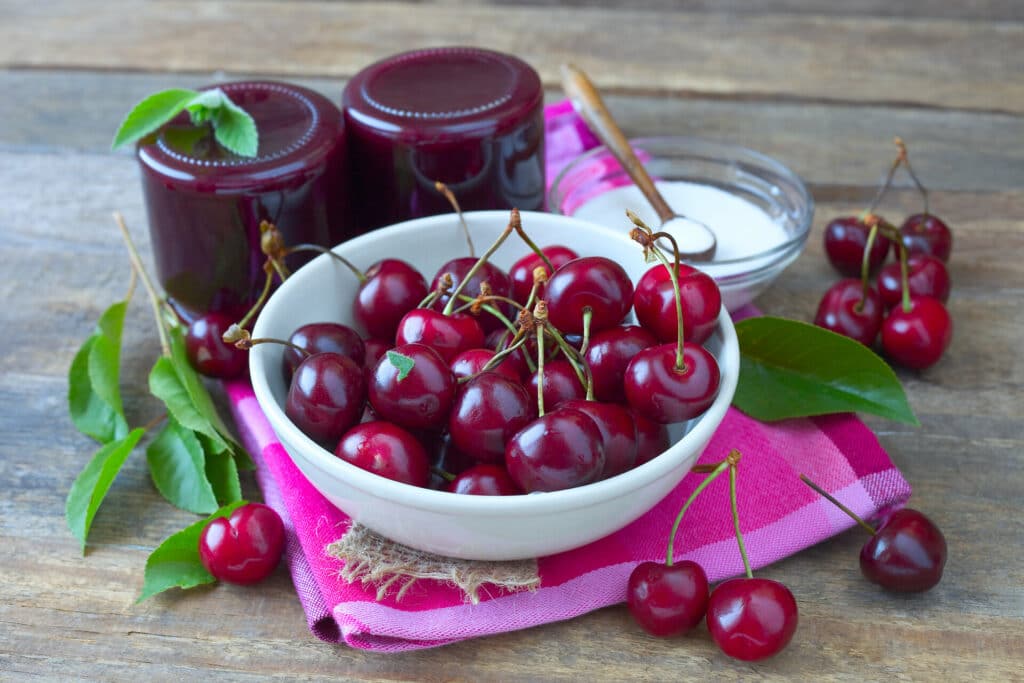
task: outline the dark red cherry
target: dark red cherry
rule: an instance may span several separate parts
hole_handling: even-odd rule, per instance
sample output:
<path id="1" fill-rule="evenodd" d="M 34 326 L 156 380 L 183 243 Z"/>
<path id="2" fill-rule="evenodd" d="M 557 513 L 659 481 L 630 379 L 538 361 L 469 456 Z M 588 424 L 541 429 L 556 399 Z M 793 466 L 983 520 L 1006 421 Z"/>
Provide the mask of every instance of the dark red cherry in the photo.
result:
<path id="1" fill-rule="evenodd" d="M 898 305 L 890 311 L 883 323 L 881 333 L 882 347 L 886 355 L 904 367 L 916 369 L 925 369 L 937 363 L 950 343 L 952 336 L 952 320 L 944 305 L 939 301 L 930 297 L 911 297 L 910 310 L 904 310 L 903 305 Z"/>
<path id="2" fill-rule="evenodd" d="M 288 341 L 312 354 L 327 352 L 337 353 L 350 358 L 358 365 L 363 365 L 365 358 L 365 344 L 356 331 L 345 325 L 329 322 L 305 324 L 293 332 Z M 295 348 L 284 346 L 282 358 L 286 381 L 289 381 L 295 369 L 305 356 Z"/>
<path id="3" fill-rule="evenodd" d="M 588 415 L 600 429 L 605 455 L 605 464 L 600 478 L 605 479 L 631 469 L 636 464 L 637 444 L 636 426 L 632 413 L 625 407 L 617 404 L 579 399 L 574 399 L 564 402 L 561 407 L 576 409 Z"/>
<path id="4" fill-rule="evenodd" d="M 918 510 L 904 508 L 892 514 L 861 549 L 860 564 L 863 575 L 874 583 L 894 592 L 918 592 L 928 590 L 936 585 L 941 579 L 947 556 L 947 545 L 943 534 L 934 523 Z"/>
<path id="5" fill-rule="evenodd" d="M 582 257 L 569 262 L 558 268 L 546 286 L 549 321 L 563 333 L 583 333 L 583 310 L 588 307 L 593 311 L 590 330 L 592 334 L 619 324 L 629 312 L 632 305 L 633 285 L 626 271 L 616 262 L 603 257 Z"/>
<path id="6" fill-rule="evenodd" d="M 426 279 L 411 265 L 403 261 L 395 259 L 384 259 L 370 267 L 366 272 L 367 281 L 360 286 L 353 305 L 353 317 L 367 332 L 369 336 L 384 339 L 393 339 L 399 322 L 405 314 L 417 307 L 428 293 Z"/>
<path id="7" fill-rule="evenodd" d="M 486 261 L 470 279 L 460 293 L 473 298 L 480 294 L 480 284 L 485 281 L 489 283 L 493 294 L 508 297 L 512 296 L 512 282 L 508 274 L 500 268 Z M 450 274 L 452 278 L 452 292 L 479 259 L 472 257 L 460 257 L 449 261 L 439 268 L 430 285 L 432 291 L 436 290 L 445 274 Z M 477 318 L 484 332 L 503 328 L 503 324 L 497 317 L 482 311 Z M 435 310 L 442 310 L 449 300 L 449 295 L 443 295 L 432 305 Z M 510 306 L 502 303 L 497 306 L 507 318 L 513 314 Z"/>
<path id="8" fill-rule="evenodd" d="M 351 429 L 342 437 L 334 451 L 336 456 L 362 469 L 392 480 L 425 488 L 429 481 L 429 460 L 423 447 L 409 431 L 387 421 L 361 423 Z"/>
<path id="9" fill-rule="evenodd" d="M 848 216 L 834 219 L 825 227 L 824 240 L 826 255 L 836 270 L 848 277 L 860 277 L 862 269 L 863 256 L 870 230 L 858 217 Z M 883 263 L 890 248 L 891 241 L 881 233 L 877 234 L 870 253 L 870 269 L 874 270 Z"/>
<path id="10" fill-rule="evenodd" d="M 907 262 L 908 272 L 908 288 L 911 296 L 929 296 L 945 303 L 948 299 L 951 288 L 950 278 L 944 262 L 937 258 L 926 254 L 916 254 L 909 257 Z M 901 272 L 899 262 L 894 262 L 883 267 L 878 276 L 878 287 L 881 298 L 886 307 L 892 307 L 898 304 L 902 298 Z"/>
<path id="11" fill-rule="evenodd" d="M 672 343 L 648 348 L 638 353 L 628 365 L 624 379 L 625 392 L 630 405 L 634 411 L 663 424 L 687 421 L 705 412 L 716 399 L 720 383 L 720 372 L 716 359 L 703 347 L 686 341 L 683 348 L 684 369 L 676 369 L 676 344 Z"/>
<path id="12" fill-rule="evenodd" d="M 593 379 L 594 395 L 598 400 L 608 402 L 625 402 L 625 391 L 623 385 L 623 379 L 627 365 L 639 351 L 657 344 L 657 339 L 649 332 L 640 326 L 629 325 L 613 327 L 603 330 L 592 337 L 586 355 Z"/>
<path id="13" fill-rule="evenodd" d="M 247 503 L 234 510 L 227 518 L 221 517 L 211 520 L 202 530 L 199 540 L 199 550 L 200 560 L 209 573 L 219 580 L 237 584 L 251 584 L 263 580 L 274 570 L 282 557 L 285 541 L 285 529 L 280 516 L 270 507 L 257 503 Z"/>
<path id="14" fill-rule="evenodd" d="M 545 410 L 550 410 L 555 408 L 563 402 L 573 399 L 583 399 L 586 394 L 585 390 L 571 364 L 563 358 L 545 362 L 543 389 Z M 529 386 L 532 399 L 536 405 L 539 370 L 530 377 Z"/>
<path id="15" fill-rule="evenodd" d="M 304 359 L 295 370 L 286 399 L 285 412 L 295 425 L 313 440 L 327 444 L 334 444 L 361 417 L 366 397 L 366 382 L 363 369 L 350 358 L 334 353 L 319 353 Z"/>
<path id="16" fill-rule="evenodd" d="M 945 262 L 949 261 L 952 245 L 952 233 L 948 226 L 940 219 L 932 214 L 913 214 L 906 219 L 900 228 L 903 242 L 910 254 L 925 254 L 933 256 Z"/>
<path id="17" fill-rule="evenodd" d="M 521 379 L 525 379 L 531 374 L 526 359 L 529 350 L 525 348 L 522 348 L 507 357 L 503 364 L 507 364 L 517 371 Z M 511 332 L 499 330 L 495 330 L 487 335 L 485 342 L 485 348 L 493 349 L 497 352 L 505 349 L 512 338 Z M 535 350 L 535 343 L 532 348 Z"/>
<path id="18" fill-rule="evenodd" d="M 411 429 L 441 429 L 446 425 L 456 390 L 456 383 L 449 366 L 436 350 L 422 344 L 405 344 L 395 347 L 392 351 L 412 361 L 412 367 L 406 375 L 400 378 L 401 371 L 395 360 L 388 354 L 381 358 L 374 370 L 369 386 L 368 396 L 375 412 L 383 419 Z"/>
<path id="19" fill-rule="evenodd" d="M 605 457 L 599 429 L 590 417 L 580 411 L 569 409 L 558 409 L 535 420 L 515 434 L 507 445 L 505 452 L 505 466 L 511 477 L 525 492 L 562 490 L 590 483 L 597 480 L 603 470 Z"/>
<path id="20" fill-rule="evenodd" d="M 635 466 L 643 465 L 669 448 L 669 436 L 667 427 L 663 424 L 650 419 L 632 411 L 637 431 L 637 455 Z"/>
<path id="21" fill-rule="evenodd" d="M 448 422 L 449 433 L 453 444 L 462 452 L 480 462 L 495 463 L 502 462 L 505 452 L 505 445 L 515 433 L 536 418 L 536 400 L 518 381 L 492 372 L 487 372 L 473 378 L 460 389 L 451 410 Z"/>
<path id="22" fill-rule="evenodd" d="M 866 298 L 861 299 L 864 295 L 861 280 L 847 277 L 837 282 L 828 289 L 819 304 L 814 323 L 821 327 L 856 340 L 869 347 L 873 345 L 881 328 L 884 311 L 882 300 L 874 286 L 869 286 Z"/>
<path id="23" fill-rule="evenodd" d="M 719 584 L 712 592 L 708 603 L 707 622 L 712 639 L 727 656 L 746 661 L 758 661 L 779 653 L 790 641 L 797 628 L 798 620 L 797 604 L 793 595 L 784 585 L 776 581 L 760 578 L 735 578 Z"/>
<path id="24" fill-rule="evenodd" d="M 217 313 L 207 313 L 193 321 L 188 327 L 185 334 L 186 353 L 191 364 L 196 371 L 208 377 L 227 379 L 241 375 L 247 368 L 248 352 L 223 341 L 222 336 L 235 321 L 225 314 Z"/>
<path id="25" fill-rule="evenodd" d="M 449 492 L 460 494 L 497 496 L 522 494 L 522 492 L 502 466 L 493 464 L 480 464 L 463 471 L 446 487 Z"/>
<path id="26" fill-rule="evenodd" d="M 662 342 L 675 342 L 677 338 L 678 324 L 674 293 L 669 271 L 662 263 L 649 269 L 638 282 L 633 297 L 633 307 L 640 325 L 650 332 Z M 684 339 L 699 344 L 704 343 L 715 330 L 721 306 L 721 294 L 715 281 L 709 275 L 686 264 L 679 264 L 679 284 L 684 326 Z"/>
<path id="27" fill-rule="evenodd" d="M 450 366 L 456 379 L 473 376 L 479 373 L 496 354 L 491 349 L 479 348 L 464 351 L 454 358 Z M 518 382 L 521 377 L 514 360 L 508 357 L 490 370 Z"/>
<path id="28" fill-rule="evenodd" d="M 509 272 L 513 290 L 513 298 L 521 304 L 526 304 L 533 285 L 533 275 L 536 268 L 542 266 L 547 270 L 546 266 L 540 256 L 531 251 L 514 263 Z M 553 267 L 557 269 L 572 260 L 578 258 L 578 254 L 570 248 L 559 245 L 552 245 L 540 249 L 550 261 Z M 543 294 L 543 287 L 538 291 Z M 548 271 L 548 276 L 552 275 Z"/>
<path id="29" fill-rule="evenodd" d="M 419 308 L 411 311 L 401 319 L 395 336 L 396 344 L 421 343 L 433 348 L 449 363 L 461 352 L 470 349 L 483 347 L 485 337 L 484 333 L 478 322 L 471 316 L 460 314 L 446 316 L 436 310 Z"/>
<path id="30" fill-rule="evenodd" d="M 644 630 L 655 636 L 666 637 L 682 633 L 698 625 L 706 614 L 709 597 L 709 583 L 703 568 L 695 562 L 686 560 L 669 565 L 649 561 L 640 563 L 632 572 L 627 582 L 627 605 L 633 617 Z"/>

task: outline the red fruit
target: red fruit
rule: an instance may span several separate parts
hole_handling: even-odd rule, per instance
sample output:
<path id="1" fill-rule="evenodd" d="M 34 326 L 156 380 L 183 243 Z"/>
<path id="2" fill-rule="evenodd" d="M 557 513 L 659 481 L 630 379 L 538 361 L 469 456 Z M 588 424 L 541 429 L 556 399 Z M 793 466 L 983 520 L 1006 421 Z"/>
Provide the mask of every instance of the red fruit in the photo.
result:
<path id="1" fill-rule="evenodd" d="M 824 240 L 826 255 L 836 270 L 848 277 L 860 277 L 862 269 L 863 256 L 870 230 L 859 218 L 850 216 L 835 219 L 826 226 Z M 891 241 L 881 233 L 877 234 L 870 253 L 870 270 L 874 270 L 883 263 L 890 247 Z"/>
<path id="2" fill-rule="evenodd" d="M 900 304 L 890 311 L 882 326 L 882 346 L 886 354 L 896 362 L 906 367 L 916 369 L 925 369 L 935 364 L 942 356 L 952 337 L 952 320 L 944 305 L 939 301 L 930 297 L 911 297 L 910 310 L 906 310 Z"/>
<path id="3" fill-rule="evenodd" d="M 883 307 L 881 298 L 873 286 L 868 287 L 866 299 L 860 279 L 848 278 L 839 281 L 827 290 L 820 303 L 814 321 L 816 325 L 851 338 L 869 347 L 874 344 L 882 324 L 883 314 Z"/>
<path id="4" fill-rule="evenodd" d="M 505 452 L 505 445 L 513 435 L 535 418 L 537 413 L 535 398 L 515 379 L 510 379 L 496 373 L 486 372 L 472 379 L 461 388 L 450 412 L 448 427 L 452 442 L 460 451 L 480 462 L 502 462 Z"/>
<path id="5" fill-rule="evenodd" d="M 417 307 L 427 294 L 427 285 L 423 275 L 408 263 L 395 259 L 385 259 L 369 267 L 365 274 L 367 279 L 359 288 L 353 306 L 353 317 L 367 332 L 369 336 L 385 339 L 393 339 L 399 322 L 405 314 Z"/>
<path id="6" fill-rule="evenodd" d="M 505 468 L 524 492 L 562 490 L 590 483 L 598 479 L 603 469 L 605 457 L 599 429 L 590 417 L 579 411 L 570 409 L 560 409 L 544 415 L 517 432 L 505 447 Z"/>
<path id="7" fill-rule="evenodd" d="M 411 343 L 420 343 L 434 348 L 449 363 L 462 351 L 483 347 L 485 338 L 484 333 L 478 322 L 473 317 L 462 314 L 447 316 L 435 310 L 419 308 L 411 311 L 402 318 L 395 335 L 396 346 Z"/>
<path id="8" fill-rule="evenodd" d="M 460 494 L 501 496 L 502 495 L 518 495 L 523 493 L 502 466 L 491 464 L 480 464 L 463 471 L 446 487 L 449 492 Z"/>
<path id="9" fill-rule="evenodd" d="M 634 619 L 650 634 L 661 637 L 672 636 L 692 629 L 704 618 L 709 600 L 709 586 L 707 577 L 701 565 L 691 561 L 681 561 L 670 566 L 648 561 L 638 565 L 630 575 L 627 586 L 627 605 Z"/>
<path id="10" fill-rule="evenodd" d="M 634 411 L 663 424 L 683 422 L 704 413 L 714 401 L 718 393 L 720 382 L 720 370 L 714 357 L 701 346 L 686 341 L 684 345 L 684 369 L 676 369 L 676 343 L 671 343 L 649 348 L 637 353 L 627 368 L 624 380 L 625 392 L 630 405 Z"/>
<path id="11" fill-rule="evenodd" d="M 422 344 L 405 344 L 394 348 L 393 352 L 411 359 L 412 367 L 406 375 L 400 378 L 400 370 L 387 354 L 381 358 L 375 368 L 369 385 L 368 396 L 373 409 L 381 418 L 411 429 L 441 429 L 446 425 L 456 390 L 455 380 L 448 365 L 434 349 Z"/>
<path id="12" fill-rule="evenodd" d="M 525 305 L 533 285 L 533 274 L 536 267 L 546 266 L 540 256 L 531 251 L 513 264 L 509 272 L 512 283 L 513 293 L 513 298 L 520 303 Z M 578 258 L 578 254 L 570 248 L 559 245 L 553 245 L 540 249 L 548 258 L 555 270 L 572 260 Z M 543 285 L 538 292 L 543 293 Z M 552 275 L 548 271 L 548 276 Z"/>
<path id="13" fill-rule="evenodd" d="M 933 587 L 940 581 L 947 556 L 947 545 L 942 532 L 923 514 L 916 510 L 905 508 L 891 515 L 878 529 L 863 547 L 860 554 L 860 566 L 865 578 L 889 590 L 899 592 L 916 592 L 925 591 Z"/>
<path id="14" fill-rule="evenodd" d="M 337 353 L 350 358 L 358 365 L 364 365 L 366 349 L 364 342 L 352 328 L 338 323 L 323 322 L 304 325 L 293 332 L 287 341 L 303 349 L 309 354 L 328 352 Z M 306 356 L 297 349 L 286 345 L 282 352 L 283 369 L 286 381 L 290 381 L 293 371 Z"/>
<path id="15" fill-rule="evenodd" d="M 945 262 L 950 258 L 952 244 L 952 234 L 948 226 L 941 220 L 933 214 L 915 214 L 908 217 L 900 228 L 904 244 L 910 254 L 925 254 L 933 256 Z"/>
<path id="16" fill-rule="evenodd" d="M 664 424 L 656 422 L 632 410 L 637 432 L 637 455 L 634 467 L 644 464 L 663 452 L 669 447 L 669 436 L 667 428 Z"/>
<path id="17" fill-rule="evenodd" d="M 916 254 L 908 258 L 908 288 L 911 296 L 929 296 L 946 303 L 951 289 L 950 277 L 944 263 L 936 257 L 924 254 Z M 902 290 L 900 264 L 897 262 L 886 265 L 880 272 L 878 278 L 878 287 L 881 298 L 886 307 L 890 308 L 898 304 L 902 298 Z"/>
<path id="18" fill-rule="evenodd" d="M 247 369 L 248 359 L 248 352 L 223 341 L 222 336 L 234 321 L 229 316 L 219 313 L 208 313 L 194 320 L 188 327 L 185 334 L 186 353 L 191 364 L 196 371 L 208 377 L 219 378 L 231 378 L 240 375 Z"/>
<path id="19" fill-rule="evenodd" d="M 684 337 L 685 341 L 701 344 L 709 338 L 716 328 L 721 305 L 721 295 L 718 286 L 709 275 L 686 264 L 680 264 L 679 269 L 680 300 L 682 305 Z M 639 323 L 662 342 L 675 342 L 677 338 L 678 324 L 674 292 L 668 268 L 659 264 L 648 270 L 637 283 L 633 298 L 633 305 Z"/>
<path id="20" fill-rule="evenodd" d="M 595 396 L 598 400 L 608 402 L 625 402 L 626 398 L 623 383 L 626 368 L 634 356 L 642 350 L 658 343 L 654 335 L 641 327 L 632 325 L 614 327 L 601 331 L 592 337 L 586 355 L 586 359 L 591 371 Z"/>
<path id="21" fill-rule="evenodd" d="M 462 288 L 461 295 L 475 297 L 479 295 L 481 283 L 485 281 L 490 285 L 493 294 L 506 297 L 511 297 L 512 283 L 508 274 L 498 267 L 486 261 Z M 456 289 L 461 281 L 479 260 L 474 257 L 460 257 L 449 261 L 440 267 L 430 285 L 432 291 L 436 291 L 443 277 L 446 273 L 452 276 L 452 292 Z M 503 328 L 503 323 L 496 317 L 486 312 L 482 312 L 475 318 L 485 332 Z M 439 311 L 443 310 L 449 299 L 449 295 L 441 295 L 432 307 Z M 507 317 L 513 316 L 512 308 L 507 303 L 494 304 Z"/>
<path id="22" fill-rule="evenodd" d="M 629 470 L 635 465 L 637 450 L 637 438 L 635 421 L 631 412 L 621 405 L 581 399 L 574 399 L 564 402 L 561 407 L 576 409 L 588 415 L 599 428 L 605 453 L 605 464 L 600 478 L 605 479 Z"/>
<path id="23" fill-rule="evenodd" d="M 299 364 L 294 373 L 286 399 L 285 412 L 295 425 L 313 440 L 326 444 L 332 444 L 354 424 L 359 420 L 363 412 L 366 395 L 366 381 L 363 369 L 350 358 L 334 353 L 320 353 L 308 357 Z"/>
<path id="24" fill-rule="evenodd" d="M 545 410 L 552 410 L 564 402 L 573 399 L 583 399 L 586 395 L 583 387 L 571 364 L 563 358 L 546 362 L 544 369 L 543 394 Z M 530 376 L 529 387 L 532 399 L 536 405 L 539 371 Z"/>
<path id="25" fill-rule="evenodd" d="M 629 312 L 632 305 L 633 285 L 624 269 L 616 262 L 603 257 L 582 257 L 569 262 L 560 267 L 549 280 L 546 286 L 549 321 L 563 333 L 578 334 L 583 333 L 583 313 L 585 308 L 591 308 L 592 314 L 590 330 L 592 334 L 604 329 L 620 324 Z"/>
<path id="26" fill-rule="evenodd" d="M 777 654 L 789 643 L 797 627 L 798 619 L 797 605 L 793 594 L 782 583 L 762 578 L 735 578 L 718 585 L 711 594 L 708 604 L 707 615 L 708 628 L 714 641 L 727 656 L 746 661 L 757 661 Z"/>
<path id="27" fill-rule="evenodd" d="M 496 354 L 491 349 L 479 348 L 464 351 L 454 358 L 450 366 L 455 378 L 471 377 L 478 374 Z M 489 370 L 505 376 L 517 382 L 521 379 L 517 366 L 510 356 Z"/>
<path id="28" fill-rule="evenodd" d="M 268 506 L 257 503 L 248 503 L 238 508 L 227 518 L 222 517 L 211 520 L 202 531 L 199 540 L 199 553 L 202 564 L 216 579 L 238 584 L 251 584 L 266 578 L 278 564 L 283 552 L 285 540 L 284 525 L 279 515 Z"/>
<path id="29" fill-rule="evenodd" d="M 378 421 L 359 424 L 348 431 L 339 442 L 334 452 L 337 457 L 365 470 L 392 480 L 424 488 L 429 484 L 430 470 L 429 460 L 424 448 L 411 433 L 390 422 Z"/>

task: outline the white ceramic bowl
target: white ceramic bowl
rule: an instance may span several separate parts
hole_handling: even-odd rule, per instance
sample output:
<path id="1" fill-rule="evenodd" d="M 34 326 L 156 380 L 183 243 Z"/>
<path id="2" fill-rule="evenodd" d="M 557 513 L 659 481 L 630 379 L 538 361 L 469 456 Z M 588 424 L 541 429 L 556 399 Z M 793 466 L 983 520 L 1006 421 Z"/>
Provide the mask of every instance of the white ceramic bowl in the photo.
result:
<path id="1" fill-rule="evenodd" d="M 460 495 L 419 488 L 386 479 L 342 461 L 304 435 L 283 413 L 286 390 L 280 369 L 281 345 L 259 344 L 251 351 L 250 366 L 254 392 L 270 423 L 291 458 L 315 488 L 349 516 L 386 537 L 415 548 L 452 557 L 487 560 L 519 559 L 547 555 L 578 547 L 616 531 L 642 515 L 666 495 L 690 469 L 720 423 L 734 395 L 739 371 L 739 355 L 734 326 L 723 308 L 717 330 L 708 344 L 721 367 L 721 388 L 716 400 L 705 414 L 687 424 L 670 426 L 671 447 L 650 462 L 607 480 L 569 490 L 504 497 Z M 346 267 L 323 254 L 295 273 L 271 296 L 255 325 L 253 337 L 287 338 L 297 327 L 310 322 L 333 321 L 352 325 L 351 307 L 357 281 Z M 385 257 L 407 259 L 429 278 L 447 259 L 468 253 L 456 216 L 443 215 L 413 220 L 367 234 L 339 245 L 335 250 L 362 269 Z M 622 264 L 635 282 L 646 269 L 639 247 L 624 233 L 563 216 L 525 211 L 522 217 L 524 229 L 541 246 L 558 243 L 570 245 L 582 255 L 607 256 Z M 490 211 L 465 214 L 479 253 L 507 226 L 508 212 Z M 528 250 L 514 235 L 497 253 L 492 261 L 506 269 Z"/>

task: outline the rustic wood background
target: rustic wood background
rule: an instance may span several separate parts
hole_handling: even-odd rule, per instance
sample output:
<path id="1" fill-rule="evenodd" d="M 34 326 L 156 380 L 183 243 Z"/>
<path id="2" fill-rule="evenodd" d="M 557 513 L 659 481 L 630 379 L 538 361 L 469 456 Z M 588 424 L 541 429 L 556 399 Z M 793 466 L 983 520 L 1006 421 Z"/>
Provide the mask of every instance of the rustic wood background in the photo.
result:
<path id="1" fill-rule="evenodd" d="M 194 680 L 343 679 L 366 680 L 673 680 L 677 679 L 1024 680 L 1024 528 L 1020 521 L 1024 476 L 1024 364 L 1021 360 L 1024 239 L 1024 4 L 1016 0 L 723 0 L 547 3 L 541 0 L 418 2 L 157 1 L 133 2 L 1 0 L 0 22 L 0 417 L 0 679 Z M 162 539 L 194 519 L 164 503 L 149 482 L 142 456 L 128 462 L 97 518 L 85 559 L 63 523 L 64 497 L 94 447 L 66 418 L 66 373 L 71 357 L 103 309 L 127 289 L 129 265 L 110 213 L 120 209 L 149 255 L 137 169 L 129 153 L 108 152 L 109 140 L 126 108 L 153 90 L 245 76 L 275 76 L 306 84 L 336 100 L 347 77 L 377 58 L 409 48 L 456 43 L 480 45 L 519 54 L 541 71 L 551 99 L 558 98 L 558 64 L 571 59 L 590 72 L 630 134 L 686 134 L 746 144 L 778 157 L 807 178 L 819 206 L 808 250 L 758 303 L 767 312 L 808 320 L 833 274 L 822 256 L 821 229 L 830 217 L 863 207 L 890 158 L 894 133 L 908 139 L 917 169 L 933 191 L 933 207 L 956 231 L 952 265 L 955 340 L 941 364 L 923 373 L 900 372 L 922 428 L 868 420 L 915 488 L 914 503 L 944 528 L 951 552 L 944 581 L 926 596 L 888 596 L 860 579 L 856 557 L 863 538 L 854 530 L 761 572 L 788 584 L 799 599 L 801 624 L 792 645 L 778 658 L 754 666 L 728 661 L 702 629 L 687 637 L 661 641 L 644 636 L 619 606 L 570 621 L 408 655 L 374 655 L 312 638 L 284 567 L 258 590 L 226 586 L 166 595 L 135 606 L 146 556 Z M 136 296 L 127 325 L 122 384 L 131 424 L 142 424 L 157 412 L 145 389 L 145 376 L 159 349 L 144 298 Z M 889 216 L 916 209 L 914 193 L 902 189 L 888 205 Z"/>

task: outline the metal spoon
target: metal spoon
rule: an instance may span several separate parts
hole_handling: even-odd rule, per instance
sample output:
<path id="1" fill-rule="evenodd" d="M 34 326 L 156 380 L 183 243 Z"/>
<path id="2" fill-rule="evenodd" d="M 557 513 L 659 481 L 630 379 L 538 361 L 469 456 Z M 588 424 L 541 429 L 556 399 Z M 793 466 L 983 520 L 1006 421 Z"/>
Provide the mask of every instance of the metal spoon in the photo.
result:
<path id="1" fill-rule="evenodd" d="M 594 133 L 614 156 L 651 205 L 661 222 L 661 229 L 672 234 L 680 244 L 681 258 L 691 261 L 709 261 L 713 259 L 717 244 L 716 236 L 708 226 L 675 212 L 657 189 L 654 182 L 633 151 L 627 139 L 611 115 L 594 85 L 583 71 L 571 64 L 563 64 L 561 68 L 563 89 L 571 100 L 575 109 Z"/>

